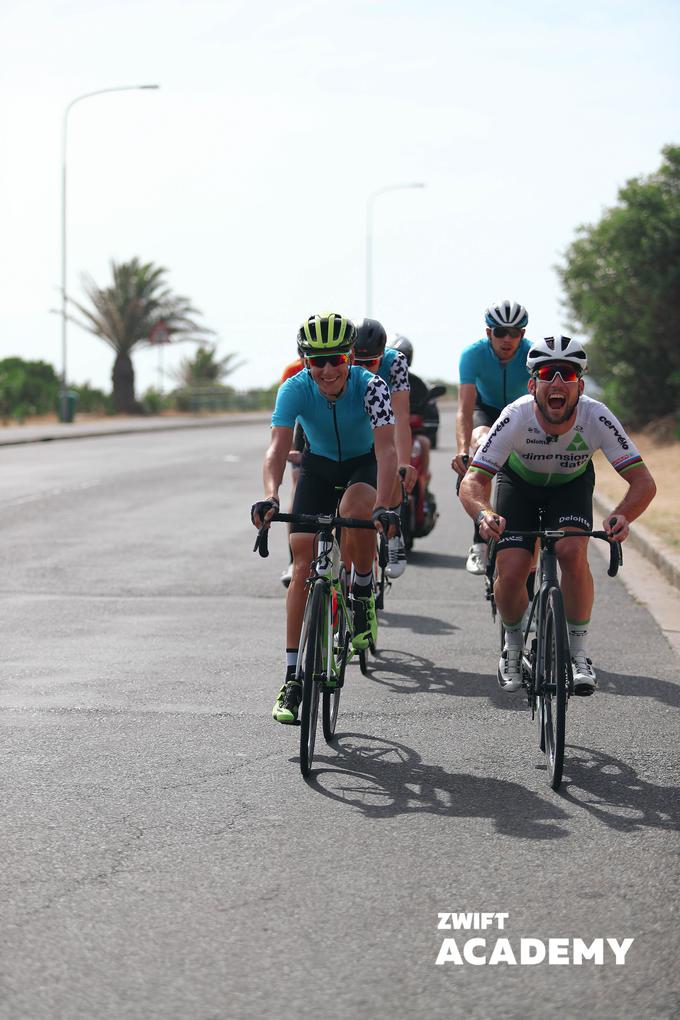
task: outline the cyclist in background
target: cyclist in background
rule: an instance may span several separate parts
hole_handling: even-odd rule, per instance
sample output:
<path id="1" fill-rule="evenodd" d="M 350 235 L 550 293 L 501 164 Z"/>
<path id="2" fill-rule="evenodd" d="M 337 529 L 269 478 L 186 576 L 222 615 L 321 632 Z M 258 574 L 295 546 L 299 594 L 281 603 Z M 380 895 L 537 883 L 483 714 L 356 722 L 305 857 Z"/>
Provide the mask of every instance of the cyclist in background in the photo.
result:
<path id="1" fill-rule="evenodd" d="M 457 453 L 450 464 L 459 476 L 464 476 L 470 461 L 506 405 L 526 394 L 528 379 L 526 360 L 531 344 L 525 337 L 525 328 L 528 322 L 528 313 L 523 305 L 506 300 L 485 309 L 486 337 L 470 344 L 462 352 L 459 364 L 459 388 L 456 433 Z M 483 574 L 486 566 L 486 544 L 482 541 L 476 524 L 466 564 L 467 571 L 474 574 Z"/>
<path id="2" fill-rule="evenodd" d="M 376 530 L 385 530 L 388 540 L 399 530 L 399 516 L 387 510 L 398 466 L 394 440 L 394 419 L 387 384 L 379 377 L 351 363 L 357 330 L 352 322 L 337 313 L 311 316 L 298 330 L 298 348 L 306 369 L 285 382 L 279 389 L 272 418 L 272 436 L 263 464 L 264 499 L 253 504 L 250 515 L 256 528 L 269 521 L 279 508 L 279 491 L 296 421 L 300 422 L 308 441 L 302 455 L 293 513 L 335 514 L 338 486 L 345 490 L 340 503 L 340 515 L 375 521 Z M 295 677 L 298 647 L 306 598 L 306 581 L 313 556 L 315 528 L 293 524 L 290 539 L 294 559 L 293 574 L 286 601 L 286 674 L 271 715 L 278 722 L 291 724 L 296 722 L 302 689 Z M 342 537 L 355 568 L 353 648 L 363 650 L 378 634 L 372 582 L 375 539 L 370 530 L 350 530 Z"/>
<path id="3" fill-rule="evenodd" d="M 381 377 L 388 384 L 395 421 L 395 441 L 399 471 L 403 471 L 403 481 L 407 492 L 411 492 L 417 480 L 417 473 L 410 463 L 412 440 L 409 418 L 409 395 L 410 391 L 408 365 L 407 360 L 401 352 L 395 349 L 386 349 L 387 334 L 381 323 L 374 319 L 366 318 L 357 322 L 357 338 L 354 349 L 354 359 L 356 364 Z M 399 534 L 388 542 L 388 562 L 385 569 L 389 578 L 396 578 L 402 575 L 406 566 L 406 555 L 403 537 Z M 396 475 L 389 508 L 399 513 L 402 500 L 401 475 Z"/>
<path id="4" fill-rule="evenodd" d="M 498 667 L 498 682 L 505 691 L 515 691 L 521 686 L 522 618 L 528 603 L 526 580 L 532 564 L 535 540 L 512 533 L 538 529 L 538 508 L 544 508 L 543 527 L 592 531 L 593 453 L 599 448 L 630 486 L 625 496 L 603 521 L 603 530 L 616 542 L 627 538 L 630 523 L 642 514 L 656 494 L 655 484 L 639 453 L 613 413 L 603 403 L 583 395 L 587 357 L 582 345 L 566 336 L 546 338 L 530 348 L 526 362 L 530 374 L 529 393 L 503 409 L 485 444 L 479 449 L 460 487 L 460 499 L 485 540 L 497 540 L 497 578 L 494 585 L 495 600 L 506 631 L 506 643 Z M 569 636 L 575 695 L 591 695 L 596 688 L 596 677 L 586 646 L 595 589 L 587 558 L 587 538 L 562 538 L 556 544 Z M 492 478 L 497 477 L 495 512 L 489 505 Z"/>
<path id="5" fill-rule="evenodd" d="M 410 391 L 409 408 L 409 414 L 425 417 L 426 408 L 429 401 L 429 388 L 425 382 L 413 372 L 411 367 L 414 354 L 413 343 L 403 335 L 396 335 L 388 342 L 388 349 L 394 349 L 400 352 L 406 358 Z M 412 430 L 413 440 L 419 443 L 421 450 L 422 473 L 427 482 L 431 481 L 429 468 L 431 444 L 427 435 L 416 430 Z"/>
<path id="6" fill-rule="evenodd" d="M 291 509 L 299 474 L 299 468 L 302 450 L 304 449 L 304 432 L 297 423 L 294 430 L 292 445 L 287 460 L 291 467 Z M 289 363 L 283 371 L 279 385 L 281 385 L 288 379 L 299 373 L 304 367 L 304 360 L 299 356 L 294 362 Z M 292 551 L 289 546 L 289 563 L 281 575 L 281 583 L 287 588 L 292 577 L 293 561 Z"/>

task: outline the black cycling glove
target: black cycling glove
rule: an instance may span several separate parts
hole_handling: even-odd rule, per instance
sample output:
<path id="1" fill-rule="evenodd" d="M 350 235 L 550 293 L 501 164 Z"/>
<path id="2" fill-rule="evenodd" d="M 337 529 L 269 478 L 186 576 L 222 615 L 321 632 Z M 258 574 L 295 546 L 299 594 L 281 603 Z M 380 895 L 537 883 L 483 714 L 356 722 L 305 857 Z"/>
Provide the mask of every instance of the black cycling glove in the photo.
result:
<path id="1" fill-rule="evenodd" d="M 257 514 L 263 521 L 265 516 L 273 507 L 278 513 L 279 507 L 279 501 L 273 498 L 266 500 L 258 501 L 253 504 L 251 508 L 251 520 L 254 525 L 255 521 L 255 515 Z"/>
<path id="2" fill-rule="evenodd" d="M 372 521 L 379 521 L 386 536 L 389 529 L 395 525 L 397 535 L 401 534 L 400 519 L 400 514 L 384 507 L 377 507 L 372 514 Z"/>

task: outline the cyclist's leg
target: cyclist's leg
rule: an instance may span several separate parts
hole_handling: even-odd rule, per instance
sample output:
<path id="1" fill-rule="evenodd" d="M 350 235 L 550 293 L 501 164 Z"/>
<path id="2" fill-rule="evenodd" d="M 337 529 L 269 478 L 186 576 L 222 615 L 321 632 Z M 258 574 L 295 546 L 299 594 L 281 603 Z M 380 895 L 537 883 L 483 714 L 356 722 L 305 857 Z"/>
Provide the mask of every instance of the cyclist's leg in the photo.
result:
<path id="1" fill-rule="evenodd" d="M 561 539 L 556 545 L 556 552 L 561 571 L 561 585 L 569 634 L 570 652 L 572 660 L 575 693 L 585 695 L 592 693 L 596 686 L 596 676 L 586 650 L 587 637 L 594 599 L 594 586 L 587 555 L 588 538 Z M 582 475 L 556 490 L 550 510 L 550 523 L 557 527 L 586 531 L 592 529 L 592 494 L 594 483 L 594 471 L 591 463 L 588 470 Z"/>
<path id="2" fill-rule="evenodd" d="M 367 529 L 347 529 L 345 533 L 347 552 L 354 566 L 355 580 L 352 593 L 355 613 L 355 630 L 352 647 L 359 651 L 365 649 L 377 640 L 377 621 L 372 583 L 373 566 L 376 544 L 375 532 Z M 348 484 L 340 505 L 341 515 L 370 521 L 376 498 L 377 468 L 375 458 L 372 454 L 355 460 L 350 469 L 347 480 Z"/>
<path id="3" fill-rule="evenodd" d="M 534 542 L 513 534 L 513 530 L 531 530 L 537 526 L 538 507 L 535 495 L 525 483 L 511 472 L 503 471 L 497 476 L 496 495 L 496 510 L 507 520 L 506 531 L 497 546 L 496 557 L 497 576 L 494 585 L 494 597 L 505 632 L 505 645 L 499 662 L 498 675 L 499 682 L 504 689 L 511 692 L 521 687 L 521 657 L 523 642 L 523 617 L 528 605 L 528 595 L 526 583 L 532 564 Z"/>
<path id="4" fill-rule="evenodd" d="M 486 405 L 482 404 L 477 394 L 477 399 L 473 414 L 473 427 L 469 452 L 472 461 L 478 448 L 483 445 L 490 430 L 501 411 Z M 486 565 L 486 544 L 481 537 L 478 525 L 474 524 L 473 542 L 469 550 L 466 565 L 466 570 L 471 573 L 480 575 L 484 574 Z"/>
<path id="5" fill-rule="evenodd" d="M 302 525 L 291 525 L 290 546 L 293 557 L 293 572 L 286 600 L 286 674 L 272 713 L 277 722 L 295 723 L 302 693 L 301 683 L 294 673 L 307 595 L 305 583 L 309 573 L 309 566 L 313 556 L 314 540 L 314 527 Z M 335 509 L 335 489 L 325 476 L 323 466 L 303 457 L 301 469 L 292 509 L 292 513 L 333 513 Z"/>

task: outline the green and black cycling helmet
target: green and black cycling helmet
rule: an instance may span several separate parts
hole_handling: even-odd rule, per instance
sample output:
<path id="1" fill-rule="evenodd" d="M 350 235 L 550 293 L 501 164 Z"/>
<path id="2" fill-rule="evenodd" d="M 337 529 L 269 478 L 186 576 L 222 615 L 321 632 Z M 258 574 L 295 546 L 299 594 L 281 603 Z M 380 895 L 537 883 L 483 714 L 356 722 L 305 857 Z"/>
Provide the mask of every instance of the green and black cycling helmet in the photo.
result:
<path id="1" fill-rule="evenodd" d="M 379 321 L 369 318 L 365 318 L 357 322 L 357 338 L 354 348 L 355 358 L 360 361 L 380 358 L 384 352 L 387 340 L 386 331 Z"/>
<path id="2" fill-rule="evenodd" d="M 337 313 L 320 313 L 310 317 L 303 323 L 298 331 L 297 338 L 298 353 L 302 357 L 322 355 L 326 353 L 331 354 L 346 353 L 352 350 L 356 341 L 357 331 L 353 321 Z"/>

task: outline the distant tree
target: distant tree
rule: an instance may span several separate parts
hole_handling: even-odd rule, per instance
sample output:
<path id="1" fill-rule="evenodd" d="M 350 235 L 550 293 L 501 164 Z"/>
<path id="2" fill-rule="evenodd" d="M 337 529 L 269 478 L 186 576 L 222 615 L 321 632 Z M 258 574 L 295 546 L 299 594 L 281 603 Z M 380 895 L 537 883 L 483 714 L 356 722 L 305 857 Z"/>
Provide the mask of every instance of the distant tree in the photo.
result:
<path id="1" fill-rule="evenodd" d="M 70 316 L 78 325 L 104 340 L 114 351 L 116 355 L 112 372 L 113 402 L 115 411 L 129 414 L 142 413 L 143 409 L 135 400 L 134 371 L 131 356 L 133 349 L 151 344 L 154 327 L 163 326 L 171 341 L 187 340 L 201 342 L 213 331 L 197 323 L 193 317 L 198 313 L 185 297 L 174 294 L 165 282 L 166 269 L 134 258 L 128 263 L 112 263 L 113 284 L 102 289 L 87 274 L 83 278 L 83 287 L 91 304 L 91 308 L 69 298 L 70 305 L 78 312 L 80 317 Z"/>
<path id="2" fill-rule="evenodd" d="M 640 425 L 680 409 L 680 146 L 668 146 L 663 149 L 664 160 L 658 171 L 645 178 L 632 179 L 619 191 L 618 204 L 605 212 L 598 224 L 579 227 L 578 236 L 566 252 L 564 265 L 557 268 L 567 296 L 567 307 L 582 331 L 591 338 L 587 351 L 593 375 L 603 388 L 605 398 L 631 424 Z"/>
<path id="3" fill-rule="evenodd" d="M 245 362 L 235 360 L 238 356 L 234 353 L 230 353 L 219 359 L 217 357 L 217 344 L 202 344 L 197 350 L 193 358 L 184 357 L 174 375 L 182 387 L 206 386 L 222 384 L 225 379 Z"/>
<path id="4" fill-rule="evenodd" d="M 17 356 L 0 360 L 0 416 L 4 421 L 11 417 L 21 419 L 33 415 L 46 414 L 55 410 L 59 386 L 59 379 L 52 365 L 43 361 L 25 361 Z"/>

